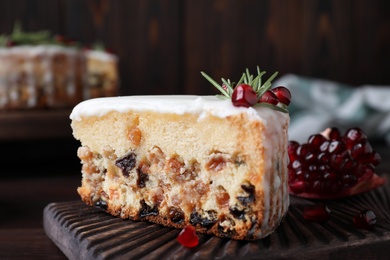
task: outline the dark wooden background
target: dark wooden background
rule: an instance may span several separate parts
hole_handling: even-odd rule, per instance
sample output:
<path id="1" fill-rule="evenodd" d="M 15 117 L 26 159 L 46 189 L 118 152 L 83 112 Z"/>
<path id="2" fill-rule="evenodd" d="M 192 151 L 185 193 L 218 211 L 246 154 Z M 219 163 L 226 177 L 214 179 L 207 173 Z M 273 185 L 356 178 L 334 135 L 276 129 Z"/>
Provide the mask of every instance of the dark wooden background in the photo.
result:
<path id="1" fill-rule="evenodd" d="M 245 68 L 255 69 L 257 65 L 271 73 L 279 71 L 279 76 L 289 73 L 329 79 L 357 86 L 364 84 L 390 85 L 390 1 L 383 0 L 204 0 L 55 0 L 0 0 L 0 33 L 10 33 L 16 20 L 21 22 L 25 30 L 37 30 L 46 29 L 55 34 L 61 34 L 86 44 L 100 40 L 120 57 L 121 94 L 213 94 L 217 92 L 199 73 L 202 69 L 217 79 L 224 77 L 237 81 Z"/>
<path id="2" fill-rule="evenodd" d="M 101 41 L 118 55 L 121 81 L 120 95 L 163 94 L 217 94 L 216 90 L 199 74 L 203 70 L 217 79 L 224 77 L 237 81 L 245 67 L 254 70 L 257 65 L 270 74 L 279 70 L 279 76 L 289 73 L 305 76 L 329 79 L 356 86 L 365 84 L 390 85 L 390 1 L 384 0 L 122 0 L 0 0 L 0 33 L 10 33 L 16 21 L 20 22 L 26 31 L 49 30 L 54 34 L 61 34 L 85 44 Z M 54 121 L 46 112 L 38 115 L 12 112 L 3 113 L 0 121 L 13 135 L 0 137 L 1 176 L 33 176 L 32 172 L 44 172 L 61 174 L 72 172 L 79 175 L 80 165 L 76 153 L 79 142 L 73 139 L 69 125 L 68 111 L 60 111 L 63 115 Z"/>

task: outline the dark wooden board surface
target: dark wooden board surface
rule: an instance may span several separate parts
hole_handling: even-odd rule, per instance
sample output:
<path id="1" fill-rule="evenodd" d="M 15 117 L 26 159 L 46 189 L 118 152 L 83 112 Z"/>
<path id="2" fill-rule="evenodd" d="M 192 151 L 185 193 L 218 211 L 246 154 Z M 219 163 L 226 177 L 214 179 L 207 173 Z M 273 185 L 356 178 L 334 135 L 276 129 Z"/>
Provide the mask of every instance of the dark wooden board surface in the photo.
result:
<path id="1" fill-rule="evenodd" d="M 175 240 L 180 230 L 165 227 L 145 222 L 135 222 L 112 217 L 99 209 L 87 206 L 79 201 L 52 203 L 46 206 L 44 213 L 44 228 L 47 235 L 62 251 L 70 259 L 216 259 L 388 259 L 387 251 L 390 245 L 390 185 L 388 181 L 386 185 L 372 192 L 344 199 L 325 202 L 332 211 L 330 220 L 324 223 L 309 222 L 303 219 L 302 213 L 305 206 L 313 204 L 313 201 L 292 197 L 288 214 L 282 223 L 274 233 L 267 237 L 255 242 L 236 241 L 204 235 L 200 235 L 200 244 L 191 250 L 182 246 Z M 352 223 L 352 216 L 358 212 L 367 208 L 372 209 L 377 215 L 377 225 L 371 230 L 365 230 L 357 229 Z"/>

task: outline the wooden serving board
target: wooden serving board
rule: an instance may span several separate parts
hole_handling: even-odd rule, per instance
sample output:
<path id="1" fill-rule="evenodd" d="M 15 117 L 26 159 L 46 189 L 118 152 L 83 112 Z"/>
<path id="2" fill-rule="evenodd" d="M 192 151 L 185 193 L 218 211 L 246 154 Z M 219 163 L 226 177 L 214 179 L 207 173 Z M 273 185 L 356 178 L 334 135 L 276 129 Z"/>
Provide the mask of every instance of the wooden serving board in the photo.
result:
<path id="1" fill-rule="evenodd" d="M 191 249 L 181 246 L 176 240 L 179 230 L 145 222 L 137 222 L 116 218 L 96 208 L 90 207 L 79 201 L 52 203 L 46 206 L 44 210 L 44 228 L 47 235 L 63 252 L 70 259 L 317 259 L 388 259 L 388 250 L 390 246 L 390 186 L 388 181 L 386 185 L 372 192 L 340 200 L 326 201 L 327 206 L 332 210 L 330 220 L 324 223 L 310 222 L 303 219 L 302 214 L 304 207 L 316 203 L 309 200 L 291 197 L 291 204 L 287 216 L 275 232 L 266 238 L 253 242 L 229 240 L 206 235 L 199 235 L 200 241 L 198 246 Z M 377 216 L 377 225 L 371 230 L 356 229 L 352 223 L 352 215 L 366 208 L 373 210 Z"/>

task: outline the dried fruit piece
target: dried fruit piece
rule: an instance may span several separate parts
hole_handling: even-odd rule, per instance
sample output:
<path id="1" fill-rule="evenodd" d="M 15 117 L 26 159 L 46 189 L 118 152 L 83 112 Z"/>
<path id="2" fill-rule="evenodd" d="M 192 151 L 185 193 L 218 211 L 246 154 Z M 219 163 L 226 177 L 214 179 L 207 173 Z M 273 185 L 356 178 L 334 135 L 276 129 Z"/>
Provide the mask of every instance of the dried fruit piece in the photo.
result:
<path id="1" fill-rule="evenodd" d="M 369 230 L 373 228 L 373 227 L 376 223 L 377 219 L 375 214 L 372 210 L 366 209 L 353 216 L 353 224 L 358 228 L 365 229 Z"/>
<path id="2" fill-rule="evenodd" d="M 177 238 L 177 241 L 183 246 L 191 248 L 197 246 L 199 242 L 199 239 L 196 233 L 196 231 L 194 227 L 190 225 L 189 225 L 182 229 Z"/>
<path id="3" fill-rule="evenodd" d="M 155 216 L 159 215 L 159 211 L 157 206 L 154 206 L 152 207 L 147 204 L 146 204 L 145 200 L 140 200 L 141 208 L 139 212 L 139 218 L 143 218 L 149 216 Z"/>
<path id="4" fill-rule="evenodd" d="M 129 177 L 130 173 L 130 172 L 136 165 L 136 154 L 131 152 L 125 156 L 116 160 L 115 163 L 115 165 L 121 169 L 123 174 L 125 177 Z"/>
<path id="5" fill-rule="evenodd" d="M 330 216 L 330 211 L 326 205 L 322 203 L 318 203 L 304 208 L 303 216 L 305 220 L 321 222 L 324 222 L 328 220 Z"/>
<path id="6" fill-rule="evenodd" d="M 173 207 L 169 207 L 168 211 L 169 219 L 175 223 L 182 223 L 184 221 L 184 217 L 185 217 L 184 213 L 180 208 L 171 206 Z"/>
<path id="7" fill-rule="evenodd" d="M 191 213 L 190 217 L 190 221 L 191 225 L 195 226 L 199 224 L 200 226 L 208 229 L 212 227 L 217 221 L 217 212 L 213 210 L 208 210 L 202 213 L 195 212 Z"/>
<path id="8" fill-rule="evenodd" d="M 289 189 L 290 193 L 302 197 L 327 199 L 338 198 L 353 195 L 371 190 L 384 184 L 384 179 L 375 174 L 375 167 L 380 161 L 380 155 L 374 151 L 368 141 L 367 136 L 360 128 L 351 128 L 342 136 L 337 128 L 330 128 L 320 134 L 316 134 L 309 137 L 307 143 L 301 144 L 291 140 L 288 145 L 289 162 L 288 166 L 289 180 Z"/>

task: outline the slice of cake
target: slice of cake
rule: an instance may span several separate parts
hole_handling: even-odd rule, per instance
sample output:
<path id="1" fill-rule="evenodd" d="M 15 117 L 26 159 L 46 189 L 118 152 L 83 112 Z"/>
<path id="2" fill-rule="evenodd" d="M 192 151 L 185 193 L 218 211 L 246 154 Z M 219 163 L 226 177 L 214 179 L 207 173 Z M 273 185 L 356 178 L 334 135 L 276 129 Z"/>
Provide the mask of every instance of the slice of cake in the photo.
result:
<path id="1" fill-rule="evenodd" d="M 266 236 L 275 230 L 288 210 L 289 202 L 287 172 L 287 150 L 289 117 L 287 113 L 269 108 L 270 104 L 264 106 L 237 106 L 229 99 L 224 100 L 211 96 L 133 96 L 129 97 L 101 98 L 84 101 L 75 107 L 71 115 L 74 137 L 82 142 L 77 154 L 82 162 L 82 184 L 78 191 L 83 201 L 102 208 L 113 215 L 134 220 L 145 220 L 171 227 L 181 228 L 192 224 L 198 232 L 236 239 L 255 240 Z"/>

